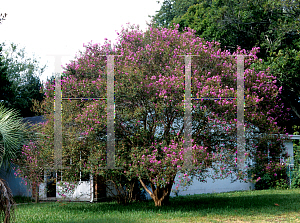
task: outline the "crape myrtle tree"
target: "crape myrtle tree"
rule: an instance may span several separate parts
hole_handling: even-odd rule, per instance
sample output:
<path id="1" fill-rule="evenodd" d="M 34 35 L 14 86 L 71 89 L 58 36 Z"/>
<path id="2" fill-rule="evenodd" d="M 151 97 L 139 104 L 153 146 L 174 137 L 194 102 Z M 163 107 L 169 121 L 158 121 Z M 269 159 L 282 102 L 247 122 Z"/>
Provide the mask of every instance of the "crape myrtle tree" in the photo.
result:
<path id="1" fill-rule="evenodd" d="M 40 184 L 44 182 L 44 171 L 48 163 L 49 157 L 48 159 L 49 154 L 41 152 L 41 148 L 37 142 L 36 142 L 38 138 L 34 131 L 36 127 L 40 126 L 36 124 L 37 125 L 31 125 L 28 129 L 28 134 L 30 137 L 30 141 L 23 145 L 21 151 L 20 155 L 13 160 L 14 165 L 16 166 L 12 168 L 15 170 L 15 176 L 22 178 L 22 183 L 24 183 L 27 187 L 31 189 L 33 197 L 35 197 L 35 202 L 38 203 L 39 201 L 39 188 Z"/>
<path id="2" fill-rule="evenodd" d="M 248 67 L 257 60 L 258 47 L 247 52 L 239 48 L 234 54 L 251 55 L 245 58 L 245 99 L 246 163 L 246 170 L 237 169 L 236 114 L 237 106 L 235 100 L 192 100 L 192 160 L 193 168 L 189 169 L 184 168 L 184 113 L 185 64 L 183 55 L 198 55 L 192 58 L 192 96 L 198 98 L 205 97 L 209 98 L 236 97 L 237 73 L 236 56 L 231 57 L 229 52 L 220 51 L 219 42 L 206 42 L 195 35 L 195 31 L 188 28 L 182 34 L 178 30 L 178 26 L 173 29 L 149 27 L 145 33 L 133 26 L 121 30 L 117 44 L 111 48 L 109 41 L 102 45 L 89 43 L 84 52 L 67 66 L 61 82 L 63 97 L 75 98 L 84 97 L 106 97 L 107 85 L 107 57 L 101 55 L 121 55 L 115 58 L 115 136 L 116 140 L 115 153 L 116 166 L 122 169 L 103 169 L 106 165 L 106 125 L 107 104 L 105 100 L 81 101 L 63 100 L 63 156 L 64 164 L 71 167 L 64 174 L 73 179 L 79 170 L 96 175 L 104 176 L 112 181 L 119 192 L 129 193 L 133 191 L 134 182 L 138 180 L 154 201 L 156 206 L 167 205 L 176 174 L 181 179 L 178 185 L 189 185 L 194 177 L 201 181 L 205 181 L 209 177 L 216 179 L 232 176 L 246 182 L 249 176 L 252 180 L 259 180 L 259 172 L 255 171 L 257 167 L 279 162 L 281 158 L 286 158 L 283 143 L 284 138 L 280 134 L 286 131 L 277 127 L 276 118 L 283 115 L 283 105 L 277 97 L 281 90 L 275 85 L 276 79 L 268 70 L 256 72 Z M 40 106 L 49 119 L 43 128 L 50 129 L 53 125 L 54 83 L 48 83 L 45 94 L 46 98 Z M 46 137 L 42 144 L 44 151 L 53 151 L 53 141 Z M 265 134 L 258 137 L 253 134 L 256 129 Z M 267 134 L 276 134 L 277 138 L 271 138 L 266 141 Z M 86 139 L 79 141 L 75 138 L 81 135 Z M 146 187 L 149 182 L 150 188 Z"/>

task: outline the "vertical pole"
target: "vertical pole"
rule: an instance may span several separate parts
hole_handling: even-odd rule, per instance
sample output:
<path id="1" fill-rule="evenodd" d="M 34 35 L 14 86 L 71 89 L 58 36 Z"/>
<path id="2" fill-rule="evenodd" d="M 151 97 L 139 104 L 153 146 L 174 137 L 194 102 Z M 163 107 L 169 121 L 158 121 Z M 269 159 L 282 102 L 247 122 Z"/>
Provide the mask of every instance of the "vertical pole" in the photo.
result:
<path id="1" fill-rule="evenodd" d="M 289 178 L 290 184 L 290 190 L 292 186 L 291 173 L 291 164 L 288 165 L 289 169 L 289 176 L 290 180 Z"/>
<path id="2" fill-rule="evenodd" d="M 192 168 L 192 150 L 191 152 L 192 146 L 191 138 L 192 132 L 192 125 L 191 120 L 192 122 L 191 115 L 191 55 L 185 55 L 185 93 L 184 97 L 185 105 L 184 128 L 184 151 L 185 151 L 184 155 L 185 159 L 184 164 L 184 169 L 188 170 Z"/>
<path id="3" fill-rule="evenodd" d="M 81 169 L 81 163 L 80 165 L 80 180 L 79 180 L 81 183 L 81 174 L 82 176 Z M 80 162 L 81 160 L 81 150 L 80 152 Z"/>
<path id="4" fill-rule="evenodd" d="M 55 110 L 54 117 L 54 166 L 56 170 L 62 168 L 62 126 L 61 113 L 62 115 L 61 108 L 62 97 L 61 84 L 61 78 L 60 73 L 56 73 L 55 80 L 55 86 L 54 105 L 54 112 Z"/>
<path id="5" fill-rule="evenodd" d="M 54 166 L 55 170 L 62 169 L 62 110 L 62 103 L 61 78 L 61 60 L 63 56 L 68 56 L 70 55 L 56 54 L 54 55 L 47 55 L 50 56 L 55 56 L 55 79 L 54 100 Z"/>
<path id="6" fill-rule="evenodd" d="M 91 204 L 94 200 L 93 184 L 93 176 L 94 175 L 90 174 L 90 202 Z"/>
<path id="7" fill-rule="evenodd" d="M 107 58 L 107 168 L 110 169 L 115 169 L 115 141 L 114 122 L 115 111 L 114 96 L 114 55 L 108 55 Z"/>
<path id="8" fill-rule="evenodd" d="M 237 159 L 238 167 L 240 170 L 244 169 L 245 155 L 245 136 L 244 117 L 244 105 L 245 101 L 244 96 L 244 56 L 242 55 L 238 55 L 237 58 Z"/>

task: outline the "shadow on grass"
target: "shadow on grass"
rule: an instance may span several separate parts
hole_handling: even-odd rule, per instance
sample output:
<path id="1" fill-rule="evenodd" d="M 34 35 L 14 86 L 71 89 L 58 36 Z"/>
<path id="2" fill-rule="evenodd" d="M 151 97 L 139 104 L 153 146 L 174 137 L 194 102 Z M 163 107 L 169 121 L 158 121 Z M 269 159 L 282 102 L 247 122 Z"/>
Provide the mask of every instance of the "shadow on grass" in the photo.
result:
<path id="1" fill-rule="evenodd" d="M 84 205 L 79 203 L 76 205 L 65 205 L 64 208 L 75 212 L 87 208 L 92 212 L 98 212 L 101 210 L 102 212 L 121 211 L 121 212 L 128 211 L 147 211 L 147 210 L 163 212 L 178 211 L 178 210 L 186 212 L 194 211 L 199 212 L 199 211 L 210 212 L 218 212 L 222 210 L 236 210 L 238 209 L 258 211 L 266 211 L 270 208 L 284 209 L 288 209 L 292 211 L 298 211 L 300 206 L 300 190 L 283 190 L 279 191 L 275 190 L 267 190 L 263 191 L 255 191 L 235 192 L 216 194 L 189 195 L 176 197 L 170 199 L 170 206 L 155 207 L 153 200 L 142 202 L 138 202 L 126 205 L 121 205 L 112 202 L 108 203 L 96 203 Z"/>
<path id="2" fill-rule="evenodd" d="M 76 220 L 64 221 L 64 223 L 83 223 L 81 222 L 88 223 L 99 223 L 97 222 L 106 223 L 117 223 L 121 222 L 128 223 L 139 223 L 142 221 L 128 220 L 118 218 L 114 218 L 112 217 L 108 219 L 101 218 L 93 220 L 86 220 L 82 221 L 80 220 Z"/>
<path id="3" fill-rule="evenodd" d="M 155 207 L 153 200 L 133 203 L 126 205 L 120 205 L 115 202 L 92 203 L 82 202 L 74 203 L 70 202 L 56 203 L 48 203 L 46 209 L 59 212 L 62 214 L 66 213 L 73 218 L 64 222 L 131 222 L 129 223 L 141 222 L 151 218 L 171 216 L 175 218 L 179 217 L 183 214 L 190 214 L 194 216 L 199 216 L 216 215 L 220 216 L 237 215 L 243 217 L 254 215 L 278 215 L 290 212 L 298 212 L 300 208 L 300 189 L 292 190 L 278 190 L 250 191 L 213 194 L 207 194 L 184 196 L 175 197 L 170 199 L 170 206 Z M 29 205 L 28 209 L 35 208 L 35 205 Z M 44 204 L 40 204 L 41 209 Z M 91 217 L 84 220 L 87 216 Z"/>

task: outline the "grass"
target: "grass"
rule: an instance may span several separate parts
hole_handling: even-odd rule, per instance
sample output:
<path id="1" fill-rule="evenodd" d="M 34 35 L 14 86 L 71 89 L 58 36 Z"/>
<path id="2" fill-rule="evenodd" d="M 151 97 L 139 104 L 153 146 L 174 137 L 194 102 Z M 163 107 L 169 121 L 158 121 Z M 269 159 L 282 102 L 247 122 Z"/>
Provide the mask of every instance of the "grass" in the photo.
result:
<path id="1" fill-rule="evenodd" d="M 146 202 L 134 203 L 125 206 L 119 205 L 114 202 L 93 203 L 81 202 L 72 203 L 64 202 L 60 203 L 56 202 L 51 202 L 36 204 L 21 204 L 16 207 L 16 222 L 20 223 L 37 222 L 63 222 L 67 223 L 84 222 L 105 222 L 109 223 L 116 222 L 146 223 L 151 222 L 170 222 L 174 223 L 193 222 L 300 222 L 300 189 L 292 189 L 290 190 L 274 190 L 252 191 L 235 192 L 214 194 L 206 194 L 174 197 L 170 199 L 171 203 L 170 206 L 162 207 L 155 207 L 152 200 Z"/>

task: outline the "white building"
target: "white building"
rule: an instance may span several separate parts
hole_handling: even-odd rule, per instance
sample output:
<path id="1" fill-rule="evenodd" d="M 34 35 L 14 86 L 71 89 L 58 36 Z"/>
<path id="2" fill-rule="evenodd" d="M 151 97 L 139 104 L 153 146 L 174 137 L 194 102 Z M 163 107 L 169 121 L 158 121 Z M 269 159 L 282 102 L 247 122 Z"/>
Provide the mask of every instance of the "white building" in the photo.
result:
<path id="1" fill-rule="evenodd" d="M 203 183 L 196 180 L 193 181 L 192 185 L 188 187 L 187 191 L 179 191 L 178 195 L 196 194 L 207 193 L 216 193 L 233 191 L 254 189 L 254 185 L 250 183 L 242 183 L 238 181 L 231 184 L 231 179 L 218 180 L 214 181 L 208 178 L 207 183 Z M 110 196 L 102 181 L 93 177 L 88 178 L 90 179 L 83 179 L 79 182 L 75 190 L 74 194 L 70 194 L 66 198 L 67 200 L 88 201 L 94 201 L 101 197 Z M 21 179 L 14 176 L 14 172 L 7 176 L 0 172 L 0 177 L 3 177 L 8 183 L 14 195 L 31 196 L 31 192 L 25 185 L 21 183 Z M 39 190 L 39 194 L 40 200 L 54 200 L 64 198 L 56 193 L 62 189 L 57 182 L 48 183 L 48 187 L 52 187 L 53 193 L 51 194 L 46 192 L 47 184 L 45 175 L 45 182 L 41 184 Z M 300 139 L 300 135 L 293 135 L 290 140 L 285 142 L 286 149 L 290 157 L 293 157 L 293 146 L 292 139 Z M 32 122 L 38 122 L 42 120 L 35 118 Z M 176 196 L 172 191 L 171 196 Z M 174 184 L 172 189 L 175 189 L 176 185 Z M 293 159 L 291 159 L 291 164 L 293 164 Z M 151 199 L 148 193 L 148 199 Z M 178 179 L 176 176 L 175 183 Z M 107 188 L 112 186 L 106 185 Z M 55 177 L 57 180 L 57 172 Z"/>
<path id="2" fill-rule="evenodd" d="M 245 183 L 237 181 L 232 184 L 230 178 L 222 180 L 215 180 L 214 183 L 212 179 L 207 179 L 207 183 L 203 183 L 196 180 L 193 181 L 192 185 L 188 187 L 187 191 L 179 191 L 178 195 L 189 195 L 207 193 L 216 193 L 234 191 L 249 190 L 254 189 L 254 185 L 251 183 Z M 74 200 L 90 201 L 94 199 L 93 184 L 93 180 L 88 181 L 82 181 L 80 185 L 75 189 L 75 193 L 67 199 Z M 284 143 L 286 147 L 289 155 L 291 158 L 293 155 L 293 144 L 291 140 Z M 41 199 L 46 199 L 45 186 L 45 182 L 40 188 L 40 195 Z M 300 135 L 293 135 L 291 139 L 300 139 Z M 177 196 L 173 192 L 169 195 L 172 197 Z M 176 185 L 174 184 L 172 189 L 175 189 Z M 179 180 L 176 176 L 175 182 Z M 149 199 L 151 199 L 150 195 L 147 194 Z M 62 198 L 57 195 L 56 198 Z M 108 191 L 106 196 L 109 196 Z M 59 188 L 57 185 L 57 191 Z"/>

